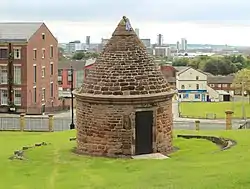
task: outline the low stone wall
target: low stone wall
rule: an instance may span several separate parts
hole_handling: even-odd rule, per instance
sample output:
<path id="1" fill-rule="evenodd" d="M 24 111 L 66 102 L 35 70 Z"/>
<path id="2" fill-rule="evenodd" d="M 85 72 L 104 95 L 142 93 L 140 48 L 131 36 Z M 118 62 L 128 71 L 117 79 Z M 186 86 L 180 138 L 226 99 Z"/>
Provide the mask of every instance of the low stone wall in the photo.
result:
<path id="1" fill-rule="evenodd" d="M 24 152 L 32 148 L 43 146 L 45 146 L 49 144 L 45 142 L 40 142 L 42 143 L 35 143 L 34 145 L 30 146 L 23 146 L 21 150 L 16 150 L 14 151 L 12 156 L 8 158 L 11 160 L 17 159 L 20 160 L 24 160 L 28 159 L 26 157 L 25 159 Z"/>
<path id="2" fill-rule="evenodd" d="M 208 140 L 214 143 L 219 146 L 220 146 L 221 150 L 225 150 L 230 148 L 236 144 L 237 143 L 233 140 L 221 137 L 212 136 L 192 135 L 177 135 L 177 137 L 181 137 L 187 139 L 203 139 Z"/>

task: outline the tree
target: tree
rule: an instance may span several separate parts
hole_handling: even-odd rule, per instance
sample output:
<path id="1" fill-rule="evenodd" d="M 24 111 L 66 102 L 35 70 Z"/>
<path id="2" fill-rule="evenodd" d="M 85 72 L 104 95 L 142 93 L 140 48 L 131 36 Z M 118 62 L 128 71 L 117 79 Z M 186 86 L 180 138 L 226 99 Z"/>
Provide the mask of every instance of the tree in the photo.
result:
<path id="1" fill-rule="evenodd" d="M 73 55 L 72 59 L 77 60 L 87 59 L 92 58 L 96 58 L 100 55 L 98 53 L 84 52 L 77 52 Z"/>
<path id="2" fill-rule="evenodd" d="M 189 62 L 189 58 L 178 58 L 174 59 L 174 60 L 172 64 L 174 66 L 188 66 Z"/>
<path id="3" fill-rule="evenodd" d="M 249 95 L 250 93 L 250 69 L 243 69 L 239 71 L 238 71 L 235 76 L 235 78 L 233 82 L 233 84 L 234 88 L 239 89 L 240 89 L 243 94 L 246 92 L 249 96 L 249 102 L 250 104 L 250 95 Z"/>
<path id="4" fill-rule="evenodd" d="M 204 67 L 203 71 L 210 73 L 214 75 L 218 75 L 219 74 L 218 67 L 218 66 L 217 62 L 216 62 L 211 59 L 207 61 Z"/>

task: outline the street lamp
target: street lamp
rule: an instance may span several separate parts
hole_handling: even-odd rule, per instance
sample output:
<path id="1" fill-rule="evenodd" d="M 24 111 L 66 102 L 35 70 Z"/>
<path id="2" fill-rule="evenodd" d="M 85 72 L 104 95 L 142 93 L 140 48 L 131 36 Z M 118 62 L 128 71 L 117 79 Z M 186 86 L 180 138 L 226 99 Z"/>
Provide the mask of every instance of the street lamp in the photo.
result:
<path id="1" fill-rule="evenodd" d="M 73 86 L 73 82 L 74 78 L 73 75 L 74 71 L 72 65 L 71 68 L 71 110 L 72 118 L 70 126 L 70 129 L 75 129 L 74 118 L 74 110 L 73 103 L 74 99 L 73 94 L 73 88 L 74 90 Z"/>

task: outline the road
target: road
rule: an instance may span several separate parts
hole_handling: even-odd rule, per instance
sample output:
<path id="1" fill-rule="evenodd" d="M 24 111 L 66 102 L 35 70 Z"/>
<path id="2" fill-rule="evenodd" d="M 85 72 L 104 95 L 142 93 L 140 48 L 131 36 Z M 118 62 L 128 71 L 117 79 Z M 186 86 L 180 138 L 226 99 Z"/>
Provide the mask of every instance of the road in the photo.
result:
<path id="1" fill-rule="evenodd" d="M 178 114 L 178 104 L 177 102 L 173 102 L 172 107 L 172 111 L 174 120 L 174 124 L 173 125 L 174 129 L 180 129 L 187 130 L 185 129 L 194 130 L 195 128 L 195 123 L 194 123 L 196 119 L 180 118 Z M 200 129 L 203 130 L 212 130 L 225 129 L 225 120 L 219 119 L 221 120 L 216 120 L 200 119 Z M 54 114 L 54 117 L 62 121 L 68 119 L 66 120 L 70 120 L 71 116 L 71 111 L 66 111 L 68 112 L 65 112 Z M 0 114 L 0 117 L 4 117 L 5 121 L 6 120 L 5 124 L 9 122 L 12 123 L 13 121 L 12 117 L 19 117 L 19 115 L 5 114 Z M 233 128 L 236 129 L 245 121 L 239 120 L 233 120 Z M 42 115 L 36 116 L 28 116 L 27 114 L 27 117 L 37 117 L 35 118 L 47 117 L 47 115 L 40 116 Z M 8 122 L 7 116 L 8 117 L 10 117 L 10 118 Z M 59 125 L 61 124 L 59 123 L 58 123 Z"/>

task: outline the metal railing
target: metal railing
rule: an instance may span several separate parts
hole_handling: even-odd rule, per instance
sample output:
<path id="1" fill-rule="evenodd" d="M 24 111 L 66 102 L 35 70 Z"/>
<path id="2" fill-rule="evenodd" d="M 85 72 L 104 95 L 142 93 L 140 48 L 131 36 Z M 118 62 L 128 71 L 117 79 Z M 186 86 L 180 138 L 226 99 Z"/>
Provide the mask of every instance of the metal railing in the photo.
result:
<path id="1" fill-rule="evenodd" d="M 37 131 L 44 132 L 49 131 L 49 117 L 25 117 L 24 120 L 24 126 L 23 130 L 26 131 Z M 21 119 L 20 117 L 16 117 L 12 116 L 14 117 L 0 117 L 0 131 L 20 131 L 21 129 Z M 71 118 L 59 118 L 55 117 L 51 120 L 53 120 L 53 126 L 52 131 L 60 131 L 69 130 L 70 128 Z"/>

